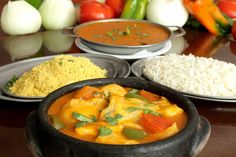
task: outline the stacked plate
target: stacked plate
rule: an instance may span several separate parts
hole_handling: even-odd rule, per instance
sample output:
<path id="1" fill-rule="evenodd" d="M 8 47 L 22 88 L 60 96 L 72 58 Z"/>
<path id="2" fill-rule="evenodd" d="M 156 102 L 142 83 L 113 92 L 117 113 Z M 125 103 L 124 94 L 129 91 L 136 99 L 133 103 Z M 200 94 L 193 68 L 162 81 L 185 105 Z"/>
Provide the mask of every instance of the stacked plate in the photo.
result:
<path id="1" fill-rule="evenodd" d="M 75 41 L 76 46 L 82 50 L 83 51 L 92 54 L 100 55 L 104 55 L 116 57 L 122 59 L 129 60 L 133 60 L 145 58 L 161 55 L 162 55 L 168 52 L 171 48 L 171 41 L 168 41 L 168 42 L 164 44 L 162 48 L 154 52 L 152 52 L 145 50 L 145 49 L 134 54 L 128 55 L 123 54 L 123 55 L 114 54 L 106 53 L 92 49 L 88 47 L 81 42 L 79 38 L 78 37 Z"/>

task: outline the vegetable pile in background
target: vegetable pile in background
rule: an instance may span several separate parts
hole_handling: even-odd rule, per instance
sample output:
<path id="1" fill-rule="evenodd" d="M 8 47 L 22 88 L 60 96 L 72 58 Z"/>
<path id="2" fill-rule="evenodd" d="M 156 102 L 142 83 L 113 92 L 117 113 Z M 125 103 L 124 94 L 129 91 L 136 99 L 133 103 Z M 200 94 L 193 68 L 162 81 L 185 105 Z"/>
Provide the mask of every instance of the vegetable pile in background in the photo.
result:
<path id="1" fill-rule="evenodd" d="M 75 25 L 76 21 L 76 11 L 74 5 L 71 0 L 23 0 L 11 1 L 9 0 L 7 4 L 3 8 L 1 16 L 1 26 L 4 32 L 10 35 L 18 35 L 34 33 L 38 31 L 42 26 L 48 30 L 52 30 L 61 29 L 65 27 L 69 27 Z"/>
<path id="2" fill-rule="evenodd" d="M 232 23 L 230 21 L 227 17 L 223 15 L 219 9 L 216 4 L 214 4 L 213 0 L 194 0 L 196 1 L 188 0 L 184 0 L 184 3 L 189 12 L 211 33 L 217 35 L 225 35 L 229 33 L 230 32 Z"/>
<path id="3" fill-rule="evenodd" d="M 226 35 L 232 32 L 232 19 L 236 18 L 236 0 L 219 0 L 217 4 L 212 0 L 20 0 L 10 1 L 5 5 L 2 11 L 1 21 L 1 25 L 4 32 L 11 35 L 15 35 L 28 34 L 36 32 L 43 26 L 44 29 L 49 30 L 55 30 L 73 26 L 77 23 L 81 23 L 96 20 L 115 18 L 133 19 L 140 20 L 147 20 L 168 26 L 177 26 L 182 27 L 187 24 L 196 28 L 202 27 L 207 29 L 212 34 L 222 36 Z"/>

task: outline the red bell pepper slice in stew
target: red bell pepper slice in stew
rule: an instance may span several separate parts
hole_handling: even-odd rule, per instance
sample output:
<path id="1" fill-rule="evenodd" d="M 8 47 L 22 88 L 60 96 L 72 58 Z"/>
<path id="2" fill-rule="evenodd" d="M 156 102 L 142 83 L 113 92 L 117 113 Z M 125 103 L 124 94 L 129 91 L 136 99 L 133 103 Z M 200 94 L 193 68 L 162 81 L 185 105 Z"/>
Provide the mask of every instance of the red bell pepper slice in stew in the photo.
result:
<path id="1" fill-rule="evenodd" d="M 147 91 L 143 90 L 142 89 L 139 93 L 139 95 L 145 98 L 150 101 L 157 101 L 161 99 L 161 96 L 157 95 Z"/>
<path id="2" fill-rule="evenodd" d="M 173 125 L 174 122 L 171 120 L 167 118 L 159 116 L 156 116 L 152 114 L 143 114 L 139 122 L 140 125 L 147 131 L 151 133 L 155 133 L 163 131 L 169 127 Z"/>

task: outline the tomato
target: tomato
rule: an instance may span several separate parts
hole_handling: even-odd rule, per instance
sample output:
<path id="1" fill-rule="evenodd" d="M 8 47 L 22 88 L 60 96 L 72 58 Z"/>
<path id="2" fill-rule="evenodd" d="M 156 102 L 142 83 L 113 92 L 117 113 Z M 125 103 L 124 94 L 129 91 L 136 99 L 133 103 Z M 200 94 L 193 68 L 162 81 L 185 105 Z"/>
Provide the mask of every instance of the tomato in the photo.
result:
<path id="1" fill-rule="evenodd" d="M 106 0 L 105 3 L 106 4 L 110 6 L 112 8 L 113 8 L 115 15 L 115 17 L 120 17 L 122 11 L 124 6 L 124 0 Z"/>
<path id="2" fill-rule="evenodd" d="M 104 19 L 114 18 L 114 13 L 113 9 L 109 6 L 105 4 L 95 1 L 85 1 L 81 3 L 79 8 L 77 9 L 77 13 L 78 21 L 81 23 L 89 21 Z"/>
<path id="3" fill-rule="evenodd" d="M 173 121 L 164 117 L 152 115 L 153 114 L 143 114 L 139 122 L 140 125 L 147 131 L 152 133 L 156 133 L 162 131 L 163 131 L 169 127 L 174 123 Z"/>
<path id="4" fill-rule="evenodd" d="M 230 17 L 232 18 L 236 18 L 236 0 L 220 0 L 218 4 L 219 9 L 224 13 Z"/>
<path id="5" fill-rule="evenodd" d="M 233 23 L 235 24 L 233 24 L 231 32 L 232 32 L 232 35 L 236 41 L 236 22 Z"/>

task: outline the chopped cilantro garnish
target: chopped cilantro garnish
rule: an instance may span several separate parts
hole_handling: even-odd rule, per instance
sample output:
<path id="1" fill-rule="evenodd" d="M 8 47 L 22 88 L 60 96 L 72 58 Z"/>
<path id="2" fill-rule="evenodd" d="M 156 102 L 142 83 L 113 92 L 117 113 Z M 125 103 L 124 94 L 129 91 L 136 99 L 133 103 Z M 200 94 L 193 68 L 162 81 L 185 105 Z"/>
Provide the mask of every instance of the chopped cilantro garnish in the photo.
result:
<path id="1" fill-rule="evenodd" d="M 93 115 L 91 115 L 91 120 L 92 118 L 93 122 L 97 121 L 97 117 Z"/>
<path id="2" fill-rule="evenodd" d="M 58 63 L 61 67 L 63 62 L 61 61 L 60 61 Z"/>
<path id="3" fill-rule="evenodd" d="M 11 89 L 9 88 L 12 87 L 14 83 L 18 80 L 18 77 L 17 76 L 13 76 L 5 85 L 4 88 L 7 90 Z"/>
<path id="4" fill-rule="evenodd" d="M 144 106 L 148 107 L 149 106 L 154 106 L 156 104 L 149 103 L 148 104 L 144 104 Z"/>
<path id="5" fill-rule="evenodd" d="M 153 110 L 145 108 L 133 107 L 130 107 L 126 108 L 126 111 L 129 112 L 133 112 L 138 110 L 142 110 L 144 114 L 152 114 L 156 116 L 161 115 L 158 113 L 153 111 Z"/>
<path id="6" fill-rule="evenodd" d="M 103 126 L 99 128 L 99 136 L 106 136 L 112 134 L 112 130 L 109 128 L 105 126 Z"/>
<path id="7" fill-rule="evenodd" d="M 93 122 L 93 120 L 79 113 L 75 112 L 73 112 L 72 115 L 75 119 L 85 122 L 89 123 Z"/>
<path id="8" fill-rule="evenodd" d="M 78 122 L 75 126 L 77 128 L 81 127 L 87 124 L 89 122 L 82 121 Z"/>
<path id="9" fill-rule="evenodd" d="M 152 110 L 148 109 L 144 109 L 143 112 L 145 114 L 151 114 L 156 116 L 161 115 L 159 113 L 155 112 Z"/>
<path id="10" fill-rule="evenodd" d="M 105 117 L 105 121 L 106 120 L 108 124 L 113 125 L 117 125 L 118 121 L 118 120 L 122 118 L 122 115 L 118 114 L 117 113 L 114 117 L 110 116 Z"/>
<path id="11" fill-rule="evenodd" d="M 125 111 L 132 112 L 139 110 L 144 110 L 142 108 L 136 107 L 129 107 L 125 109 L 127 110 Z"/>

